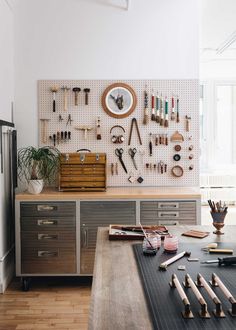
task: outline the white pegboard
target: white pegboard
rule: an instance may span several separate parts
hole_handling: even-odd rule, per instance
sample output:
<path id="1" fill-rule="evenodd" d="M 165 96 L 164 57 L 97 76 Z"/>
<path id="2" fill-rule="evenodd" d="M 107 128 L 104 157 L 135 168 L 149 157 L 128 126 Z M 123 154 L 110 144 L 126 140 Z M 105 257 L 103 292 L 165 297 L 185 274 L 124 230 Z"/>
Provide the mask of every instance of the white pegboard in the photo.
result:
<path id="1" fill-rule="evenodd" d="M 48 125 L 47 143 L 42 143 L 42 122 L 39 120 L 39 145 L 54 145 L 48 137 L 60 131 L 71 131 L 71 140 L 55 146 L 62 152 L 75 152 L 79 149 L 86 148 L 94 152 L 105 152 L 107 156 L 107 186 L 199 186 L 199 90 L 199 80 L 128 80 L 124 81 L 104 80 L 40 80 L 38 84 L 38 107 L 39 119 L 49 118 Z M 111 118 L 103 109 L 101 103 L 102 94 L 106 87 L 115 82 L 125 82 L 135 90 L 137 97 L 137 106 L 135 110 L 130 116 L 123 119 Z M 168 129 L 163 127 L 149 119 L 148 125 L 143 125 L 144 107 L 144 92 L 146 88 L 149 95 L 149 112 L 151 117 L 151 94 L 158 91 L 163 97 L 167 96 L 169 103 L 169 119 L 171 111 L 171 98 L 174 94 L 179 96 L 180 124 L 170 120 Z M 149 134 L 168 134 L 169 138 L 177 130 L 184 136 L 184 140 L 181 144 L 182 149 L 179 153 L 182 159 L 176 163 L 173 159 L 175 143 L 169 141 L 169 146 L 153 146 L 153 156 L 149 156 L 148 144 L 150 139 Z M 117 124 L 123 126 L 126 130 L 124 143 L 116 145 L 111 142 L 110 128 Z M 135 128 L 133 132 L 131 146 L 127 146 L 131 121 L 134 116 L 137 120 L 142 140 L 142 146 L 140 146 Z M 146 169 L 145 163 L 158 163 L 160 160 L 168 164 L 167 173 L 161 174 L 154 170 Z M 128 175 L 124 172 L 115 153 L 116 147 L 124 149 L 123 159 L 128 171 Z M 136 147 L 138 151 L 135 157 L 138 167 L 138 171 L 134 169 L 133 163 L 128 153 L 129 147 Z M 183 166 L 184 176 L 177 178 L 172 176 L 171 169 L 175 165 Z M 51 87 L 56 85 L 60 87 L 56 95 L 56 112 L 53 112 Z M 94 129 L 88 133 L 87 141 L 85 141 L 83 132 L 76 130 L 74 126 L 90 126 Z M 96 140 L 96 122 L 98 115 L 101 119 L 102 140 Z M 66 86 L 70 88 L 68 95 L 68 111 L 64 111 L 64 93 L 61 86 Z M 74 98 L 73 87 L 80 87 L 79 100 L 79 107 L 74 106 Z M 128 180 L 130 173 L 137 179 L 141 175 L 145 181 L 141 184 L 136 181 L 132 184 Z M 191 123 L 190 132 L 186 132 L 185 115 L 191 116 Z M 118 175 L 111 175 L 111 163 L 118 163 Z M 85 99 L 84 88 L 90 88 L 89 99 L 89 105 L 85 105 Z M 73 121 L 71 126 L 65 126 L 69 113 Z M 187 159 L 190 153 L 194 154 L 194 160 Z M 188 150 L 190 144 L 194 146 L 193 152 Z M 63 121 L 59 123 L 59 114 L 63 117 Z M 194 167 L 193 171 L 188 170 L 190 165 Z M 191 141 L 188 139 L 192 136 Z"/>

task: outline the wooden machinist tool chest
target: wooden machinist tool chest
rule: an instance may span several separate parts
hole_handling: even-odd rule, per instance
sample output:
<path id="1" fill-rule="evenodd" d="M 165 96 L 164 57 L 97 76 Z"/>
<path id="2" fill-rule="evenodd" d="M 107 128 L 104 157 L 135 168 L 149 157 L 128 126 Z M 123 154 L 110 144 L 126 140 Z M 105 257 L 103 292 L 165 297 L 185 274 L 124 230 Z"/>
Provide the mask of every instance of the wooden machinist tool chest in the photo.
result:
<path id="1" fill-rule="evenodd" d="M 59 185 L 59 191 L 106 191 L 106 153 L 100 153 L 80 152 L 82 151 L 75 153 L 62 153 L 60 156 L 60 162 Z"/>

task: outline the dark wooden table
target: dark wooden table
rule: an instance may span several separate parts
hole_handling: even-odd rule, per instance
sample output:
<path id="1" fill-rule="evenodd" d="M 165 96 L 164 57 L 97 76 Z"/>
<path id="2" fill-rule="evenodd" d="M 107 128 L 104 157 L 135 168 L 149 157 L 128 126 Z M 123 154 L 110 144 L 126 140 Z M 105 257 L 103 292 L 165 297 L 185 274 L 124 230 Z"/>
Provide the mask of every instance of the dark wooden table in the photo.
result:
<path id="1" fill-rule="evenodd" d="M 140 330 L 148 330 L 153 328 L 150 320 L 143 290 L 132 248 L 132 244 L 137 243 L 137 241 L 109 241 L 108 234 L 108 228 L 99 228 L 97 238 L 97 242 L 91 300 L 89 318 L 89 330 Z M 225 226 L 222 231 L 226 234 L 219 236 L 213 235 L 214 226 L 178 226 L 170 228 L 172 234 L 178 235 L 180 242 L 191 243 L 199 243 L 199 248 L 204 246 L 210 242 L 236 242 L 236 226 Z M 209 236 L 203 239 L 197 239 L 181 236 L 182 233 L 191 229 L 195 229 L 212 232 Z"/>

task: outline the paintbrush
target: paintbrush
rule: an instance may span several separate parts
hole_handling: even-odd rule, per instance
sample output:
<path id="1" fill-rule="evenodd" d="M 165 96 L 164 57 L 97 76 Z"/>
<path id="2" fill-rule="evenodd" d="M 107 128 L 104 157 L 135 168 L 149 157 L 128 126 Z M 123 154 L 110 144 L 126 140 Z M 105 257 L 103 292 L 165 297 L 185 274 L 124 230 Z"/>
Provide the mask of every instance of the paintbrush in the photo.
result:
<path id="1" fill-rule="evenodd" d="M 143 233 L 147 241 L 153 250 L 155 249 L 153 245 L 151 243 L 145 231 L 144 230 L 142 225 L 141 222 L 139 223 Z"/>
<path id="2" fill-rule="evenodd" d="M 164 119 L 163 104 L 163 99 L 161 94 L 160 103 L 160 126 L 163 126 L 164 124 Z"/>
<path id="3" fill-rule="evenodd" d="M 156 121 L 155 108 L 155 100 L 154 91 L 152 94 L 151 102 L 152 106 L 152 110 L 151 119 L 152 121 Z"/>
<path id="4" fill-rule="evenodd" d="M 171 102 L 172 100 L 171 104 L 172 102 L 172 109 L 171 116 L 171 120 L 175 120 L 175 105 L 174 96 L 172 96 Z"/>
<path id="5" fill-rule="evenodd" d="M 169 126 L 168 121 L 168 101 L 166 96 L 165 98 L 165 116 L 164 127 L 168 127 Z"/>
<path id="6" fill-rule="evenodd" d="M 160 99 L 157 91 L 156 102 L 156 122 L 159 123 L 160 123 Z"/>
<path id="7" fill-rule="evenodd" d="M 177 111 L 176 122 L 179 123 L 180 122 L 179 111 L 179 97 L 177 97 Z"/>
<path id="8" fill-rule="evenodd" d="M 149 115 L 148 112 L 148 94 L 146 90 L 144 92 L 144 113 L 143 124 L 146 125 L 148 124 Z"/>

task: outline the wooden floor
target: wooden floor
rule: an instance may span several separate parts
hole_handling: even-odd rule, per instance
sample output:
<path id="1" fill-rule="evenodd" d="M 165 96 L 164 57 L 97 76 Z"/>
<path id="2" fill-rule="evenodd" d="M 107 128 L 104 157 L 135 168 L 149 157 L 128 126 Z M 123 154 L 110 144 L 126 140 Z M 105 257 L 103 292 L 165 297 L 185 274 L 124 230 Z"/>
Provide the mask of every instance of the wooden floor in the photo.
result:
<path id="1" fill-rule="evenodd" d="M 30 287 L 30 291 L 26 292 L 22 292 L 19 280 L 14 280 L 3 295 L 0 294 L 0 330 L 42 330 L 46 329 L 69 330 L 83 330 L 87 329 L 89 308 L 91 289 L 91 279 L 51 278 L 44 279 L 33 279 Z"/>

